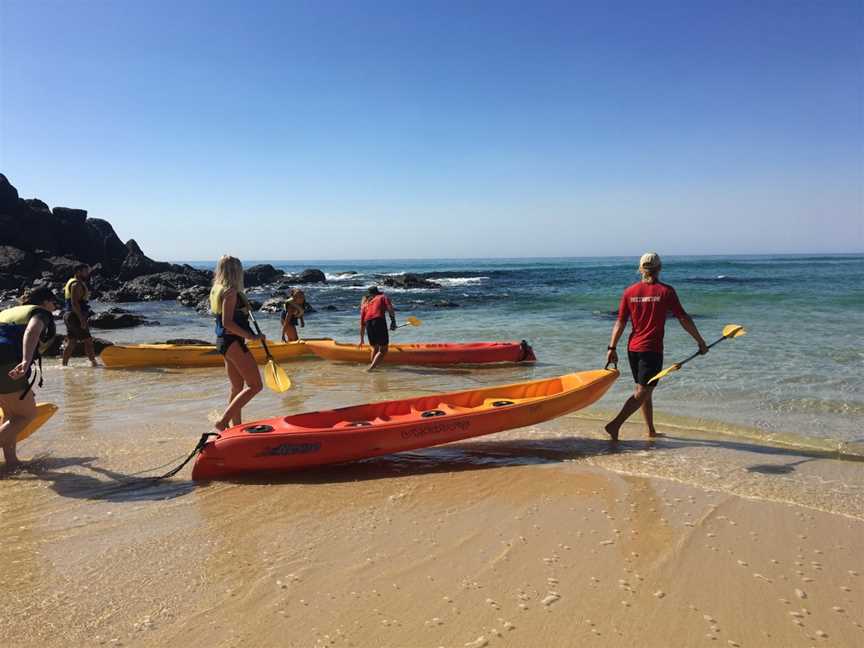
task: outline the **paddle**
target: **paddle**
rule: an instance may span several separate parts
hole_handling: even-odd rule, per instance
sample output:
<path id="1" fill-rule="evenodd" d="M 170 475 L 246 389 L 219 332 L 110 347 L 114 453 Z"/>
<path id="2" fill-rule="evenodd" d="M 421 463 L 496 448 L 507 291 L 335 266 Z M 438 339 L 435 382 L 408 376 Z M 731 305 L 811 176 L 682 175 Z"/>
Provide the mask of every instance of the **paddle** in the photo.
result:
<path id="1" fill-rule="evenodd" d="M 408 325 L 413 326 L 420 326 L 423 322 L 417 318 L 413 316 L 406 317 L 406 323 L 398 326 L 395 328 L 401 328 Z"/>
<path id="2" fill-rule="evenodd" d="M 267 361 L 264 370 L 265 384 L 273 391 L 277 393 L 283 393 L 291 388 L 291 383 L 290 379 L 284 370 L 278 365 L 270 352 L 268 347 L 262 336 L 261 342 L 267 358 Z M 255 318 L 250 312 L 250 318 L 254 325 L 258 335 L 263 335 L 259 326 Z"/>
<path id="3" fill-rule="evenodd" d="M 723 329 L 721 338 L 708 345 L 709 349 L 725 339 L 743 336 L 747 334 L 742 325 L 731 324 L 727 324 Z M 649 380 L 648 384 L 658 380 L 671 373 L 679 370 L 685 364 L 701 354 L 697 352 L 680 362 L 674 364 L 658 373 Z"/>

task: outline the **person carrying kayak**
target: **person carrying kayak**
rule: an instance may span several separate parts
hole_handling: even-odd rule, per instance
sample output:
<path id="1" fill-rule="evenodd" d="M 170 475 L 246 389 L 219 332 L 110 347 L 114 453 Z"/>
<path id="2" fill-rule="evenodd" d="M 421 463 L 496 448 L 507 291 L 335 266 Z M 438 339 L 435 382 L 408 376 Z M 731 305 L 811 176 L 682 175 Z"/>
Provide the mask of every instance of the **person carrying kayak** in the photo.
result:
<path id="1" fill-rule="evenodd" d="M 629 319 L 632 327 L 628 342 L 628 358 L 636 386 L 633 395 L 627 399 L 619 414 L 604 427 L 614 442 L 618 440 L 620 427 L 636 410 L 641 408 L 650 438 L 657 436 L 653 421 L 653 406 L 652 395 L 657 382 L 651 384 L 647 382 L 662 369 L 664 329 L 667 313 L 671 312 L 698 344 L 700 354 L 708 353 L 708 348 L 692 319 L 681 306 L 674 288 L 659 281 L 659 274 L 662 268 L 661 259 L 654 251 L 642 255 L 639 264 L 641 280 L 625 289 L 621 298 L 618 315 L 607 351 L 607 364 L 619 362 L 616 347 Z"/>
<path id="2" fill-rule="evenodd" d="M 305 327 L 305 322 L 304 318 L 306 305 L 305 294 L 300 288 L 296 288 L 291 291 L 291 296 L 285 303 L 281 314 L 282 326 L 282 341 L 285 342 L 297 341 L 299 338 L 296 327 L 299 322 L 301 328 Z"/>
<path id="3" fill-rule="evenodd" d="M 57 299 L 49 288 L 42 287 L 30 291 L 22 300 L 22 305 L 0 311 L 0 407 L 3 411 L 3 422 L 0 426 L 0 445 L 3 449 L 6 473 L 21 465 L 16 453 L 17 436 L 37 415 L 36 405 L 32 387 L 37 378 L 32 370 L 33 363 L 40 363 L 39 370 L 41 387 L 41 355 L 51 344 L 56 334 L 53 313 L 57 308 Z M 29 379 L 32 371 L 33 378 Z"/>
<path id="4" fill-rule="evenodd" d="M 260 373 L 254 357 L 246 345 L 246 340 L 258 341 L 264 339 L 263 335 L 254 334 L 249 324 L 251 305 L 244 292 L 244 271 L 241 262 L 235 257 L 225 255 L 217 262 L 210 294 L 210 308 L 215 319 L 216 349 L 223 357 L 230 384 L 229 404 L 221 417 L 213 426 L 220 433 L 230 425 L 239 425 L 242 421 L 242 409 L 263 387 Z"/>
<path id="5" fill-rule="evenodd" d="M 70 358 L 79 342 L 83 342 L 86 353 L 93 367 L 98 367 L 93 341 L 88 322 L 92 312 L 88 302 L 90 293 L 87 283 L 91 273 L 90 265 L 85 264 L 79 264 L 74 267 L 73 277 L 68 280 L 64 289 L 65 302 L 63 319 L 67 330 L 67 335 L 62 357 L 62 366 L 67 366 Z"/>
<path id="6" fill-rule="evenodd" d="M 364 333 L 368 338 L 371 349 L 370 358 L 371 362 L 366 371 L 373 371 L 387 353 L 389 345 L 389 334 L 384 314 L 389 314 L 390 322 L 390 330 L 396 330 L 395 309 L 387 296 L 379 291 L 378 286 L 371 286 L 361 302 L 360 307 L 360 346 L 364 345 Z"/>

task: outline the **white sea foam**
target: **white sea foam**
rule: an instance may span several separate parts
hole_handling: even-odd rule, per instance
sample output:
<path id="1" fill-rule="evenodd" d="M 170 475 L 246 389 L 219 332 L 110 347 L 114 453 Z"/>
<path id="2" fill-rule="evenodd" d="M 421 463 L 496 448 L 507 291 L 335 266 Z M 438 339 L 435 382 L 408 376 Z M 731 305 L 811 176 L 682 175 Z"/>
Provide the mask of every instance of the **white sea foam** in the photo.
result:
<path id="1" fill-rule="evenodd" d="M 432 281 L 439 283 L 443 286 L 454 286 L 477 285 L 489 280 L 489 276 L 482 276 L 480 277 L 464 277 L 442 278 L 433 278 Z"/>

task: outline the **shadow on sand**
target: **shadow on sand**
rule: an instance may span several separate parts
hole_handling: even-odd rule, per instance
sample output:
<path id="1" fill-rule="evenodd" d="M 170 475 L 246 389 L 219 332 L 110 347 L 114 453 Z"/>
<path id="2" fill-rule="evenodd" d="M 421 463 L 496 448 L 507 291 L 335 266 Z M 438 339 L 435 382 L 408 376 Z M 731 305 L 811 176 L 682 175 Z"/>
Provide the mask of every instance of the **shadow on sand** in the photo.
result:
<path id="1" fill-rule="evenodd" d="M 237 484 L 320 484 L 375 480 L 417 475 L 458 472 L 577 461 L 594 456 L 649 452 L 669 452 L 694 447 L 715 448 L 755 454 L 781 460 L 776 463 L 762 463 L 748 466 L 747 471 L 765 474 L 788 474 L 804 463 L 819 460 L 864 462 L 864 456 L 844 454 L 839 452 L 772 446 L 736 440 L 716 440 L 663 436 L 656 439 L 623 440 L 614 445 L 603 439 L 572 437 L 551 439 L 470 441 L 376 457 L 349 463 L 292 472 L 263 472 L 225 480 Z M 50 481 L 52 490 L 64 497 L 111 501 L 150 501 L 171 499 L 185 495 L 197 488 L 197 482 L 175 479 L 163 480 L 119 473 L 92 464 L 98 459 L 91 457 L 74 457 L 64 458 L 42 457 L 30 462 L 24 470 L 28 477 Z M 82 467 L 94 474 L 64 471 L 68 467 Z"/>

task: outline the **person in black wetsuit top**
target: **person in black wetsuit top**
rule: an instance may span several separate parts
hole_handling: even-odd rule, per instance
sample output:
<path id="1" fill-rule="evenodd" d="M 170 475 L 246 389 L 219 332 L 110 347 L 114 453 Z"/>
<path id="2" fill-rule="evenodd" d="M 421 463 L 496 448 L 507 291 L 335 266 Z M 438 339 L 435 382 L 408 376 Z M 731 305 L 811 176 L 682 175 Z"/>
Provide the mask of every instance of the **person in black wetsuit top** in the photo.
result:
<path id="1" fill-rule="evenodd" d="M 210 307 L 215 319 L 215 327 L 217 350 L 223 356 L 230 384 L 229 405 L 214 426 L 217 431 L 222 431 L 230 425 L 239 425 L 242 421 L 242 408 L 257 394 L 262 390 L 262 380 L 255 358 L 246 346 L 246 340 L 262 340 L 265 336 L 254 334 L 249 324 L 250 303 L 244 292 L 244 273 L 242 264 L 237 258 L 225 255 L 217 262 L 210 297 Z"/>

